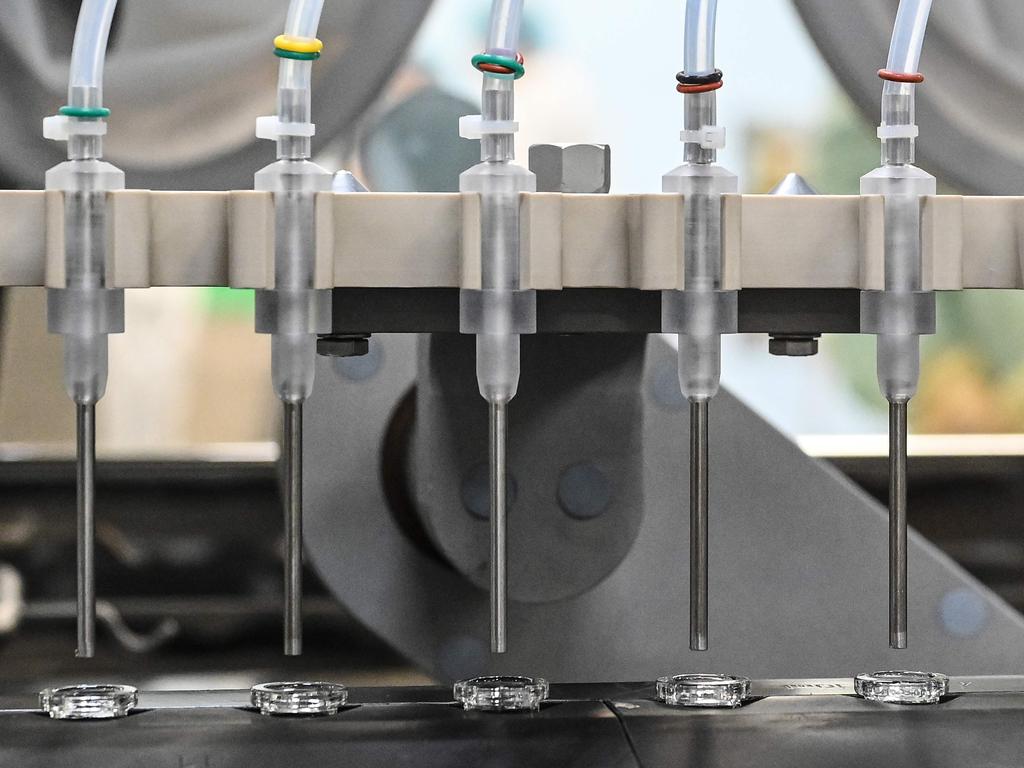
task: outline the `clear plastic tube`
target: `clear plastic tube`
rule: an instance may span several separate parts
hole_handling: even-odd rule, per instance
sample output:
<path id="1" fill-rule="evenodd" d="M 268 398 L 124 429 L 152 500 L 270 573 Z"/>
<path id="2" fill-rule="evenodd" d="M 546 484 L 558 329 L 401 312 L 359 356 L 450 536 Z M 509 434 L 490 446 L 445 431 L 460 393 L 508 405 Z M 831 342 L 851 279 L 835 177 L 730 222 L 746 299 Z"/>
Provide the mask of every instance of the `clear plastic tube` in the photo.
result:
<path id="1" fill-rule="evenodd" d="M 279 397 L 286 403 L 302 403 L 312 391 L 315 365 L 315 333 L 328 331 L 329 292 L 314 290 L 315 235 L 314 214 L 316 193 L 330 190 L 333 177 L 329 172 L 309 161 L 312 139 L 304 136 L 281 135 L 278 140 L 278 161 L 256 174 L 255 189 L 274 193 L 276 229 L 274 289 L 257 292 L 257 331 L 272 333 L 272 363 L 274 387 Z M 313 62 L 281 59 L 278 120 L 282 123 L 311 123 L 311 70 Z M 323 0 L 291 0 L 284 34 L 302 38 L 316 38 L 324 4 Z"/>
<path id="2" fill-rule="evenodd" d="M 68 102 L 70 106 L 91 108 L 102 106 L 103 75 L 110 29 L 118 0 L 83 0 L 80 11 L 75 35 L 70 69 Z"/>
<path id="3" fill-rule="evenodd" d="M 684 64 L 684 71 L 691 75 L 703 75 L 712 73 L 715 69 L 715 45 L 717 6 L 719 0 L 688 0 L 686 10 Z"/>
<path id="4" fill-rule="evenodd" d="M 684 290 L 664 292 L 663 306 L 665 331 L 679 332 L 679 373 L 682 393 L 694 402 L 707 402 L 719 389 L 721 329 L 731 327 L 733 321 L 720 313 L 731 310 L 715 296 L 721 292 L 722 273 L 721 256 L 721 197 L 738 190 L 738 180 L 734 175 L 716 165 L 717 151 L 688 140 L 684 144 L 684 164 L 663 178 L 663 192 L 685 196 L 685 215 L 686 257 L 683 265 Z M 686 10 L 685 72 L 696 75 L 715 71 L 715 48 L 717 0 L 688 0 Z M 717 126 L 717 92 L 686 94 L 684 109 L 684 130 L 696 134 L 705 128 Z"/>
<path id="5" fill-rule="evenodd" d="M 315 38 L 317 34 L 325 0 L 293 0 L 290 4 L 285 26 L 285 35 L 308 38 Z"/>
<path id="6" fill-rule="evenodd" d="M 524 0 L 493 0 L 489 34 L 486 51 L 491 54 L 513 56 L 518 53 Z"/>
<path id="7" fill-rule="evenodd" d="M 932 0 L 901 0 L 894 29 L 887 66 L 888 71 L 905 74 L 917 74 L 931 10 Z M 916 125 L 916 84 L 886 81 L 883 90 L 881 113 L 881 127 L 888 128 Z M 883 165 L 902 165 L 911 164 L 915 161 L 916 143 L 913 138 L 902 136 L 883 140 Z"/>
<path id="8" fill-rule="evenodd" d="M 293 0 L 289 8 L 285 29 L 285 35 L 301 38 L 316 38 L 325 0 Z M 288 90 L 309 90 L 311 81 L 312 62 L 282 59 L 280 67 L 279 89 L 283 91 Z"/>
<path id="9" fill-rule="evenodd" d="M 533 302 L 515 300 L 520 290 L 519 229 L 519 193 L 536 190 L 536 177 L 526 169 L 514 164 L 514 133 L 486 134 L 481 141 L 481 163 L 462 174 L 459 188 L 464 192 L 475 192 L 481 194 L 482 240 L 482 291 L 465 291 L 462 302 L 466 314 L 475 317 L 475 322 L 464 324 L 463 331 L 477 334 L 478 343 L 477 368 L 481 393 L 490 403 L 506 403 L 515 396 L 519 377 L 519 328 L 530 325 Z M 523 0 L 493 0 L 487 49 L 489 53 L 513 56 L 518 52 Z M 514 122 L 514 80 L 485 76 L 482 85 L 481 108 L 483 121 Z"/>
<path id="10" fill-rule="evenodd" d="M 898 11 L 891 43 L 887 69 L 896 73 L 913 74 L 918 72 L 921 56 L 932 4 L 932 0 L 901 0 Z"/>

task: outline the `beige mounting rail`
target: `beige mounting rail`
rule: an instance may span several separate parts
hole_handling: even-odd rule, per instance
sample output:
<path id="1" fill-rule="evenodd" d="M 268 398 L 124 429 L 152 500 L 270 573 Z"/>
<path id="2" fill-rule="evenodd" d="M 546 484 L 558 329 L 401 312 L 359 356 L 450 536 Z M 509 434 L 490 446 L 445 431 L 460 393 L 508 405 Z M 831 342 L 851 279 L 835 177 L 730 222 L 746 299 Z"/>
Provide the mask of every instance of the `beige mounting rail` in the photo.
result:
<path id="1" fill-rule="evenodd" d="M 273 287 L 274 225 L 272 194 L 261 192 L 156 192 L 131 190 L 108 193 L 108 286 L 127 288 L 189 286 Z M 321 194 L 317 202 L 317 287 L 480 287 L 479 198 L 473 194 Z M 540 193 L 522 195 L 522 281 L 525 288 L 615 287 L 654 290 L 685 287 L 678 265 L 683 248 L 683 199 L 675 195 L 567 195 Z M 881 197 L 728 195 L 723 199 L 724 288 L 883 288 L 884 203 Z M 1024 289 L 1024 197 L 1001 198 L 942 196 L 922 200 L 925 289 L 956 290 L 967 288 Z M 64 237 L 62 192 L 0 191 L 0 286 L 63 286 Z"/>

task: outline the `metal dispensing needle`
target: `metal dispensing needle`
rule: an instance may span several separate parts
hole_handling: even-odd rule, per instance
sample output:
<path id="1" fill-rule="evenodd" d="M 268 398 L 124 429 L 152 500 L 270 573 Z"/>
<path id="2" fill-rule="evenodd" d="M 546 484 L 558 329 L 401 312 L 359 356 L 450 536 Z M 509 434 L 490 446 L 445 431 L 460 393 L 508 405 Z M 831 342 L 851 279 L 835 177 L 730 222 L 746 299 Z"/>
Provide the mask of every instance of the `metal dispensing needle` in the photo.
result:
<path id="1" fill-rule="evenodd" d="M 94 551 L 95 547 L 95 405 L 78 403 L 76 408 L 77 456 L 77 656 L 81 658 L 93 658 L 95 651 L 96 596 Z"/>
<path id="2" fill-rule="evenodd" d="M 491 648 L 493 653 L 505 653 L 507 648 L 507 403 L 492 402 L 489 409 L 490 417 L 490 504 L 491 508 L 490 529 L 491 546 L 490 575 Z"/>
<path id="3" fill-rule="evenodd" d="M 889 535 L 889 622 L 890 648 L 904 650 L 907 646 L 908 601 L 907 502 L 907 401 L 890 403 L 889 424 L 890 435 Z"/>
<path id="4" fill-rule="evenodd" d="M 707 399 L 691 400 L 690 438 L 691 442 L 690 481 L 690 649 L 696 651 L 706 651 L 708 647 L 708 531 L 709 509 L 708 474 L 708 426 L 709 404 Z"/>
<path id="5" fill-rule="evenodd" d="M 285 402 L 284 407 L 284 457 L 286 477 L 285 490 L 285 579 L 284 614 L 285 632 L 284 655 L 295 656 L 302 654 L 302 469 L 302 402 Z"/>

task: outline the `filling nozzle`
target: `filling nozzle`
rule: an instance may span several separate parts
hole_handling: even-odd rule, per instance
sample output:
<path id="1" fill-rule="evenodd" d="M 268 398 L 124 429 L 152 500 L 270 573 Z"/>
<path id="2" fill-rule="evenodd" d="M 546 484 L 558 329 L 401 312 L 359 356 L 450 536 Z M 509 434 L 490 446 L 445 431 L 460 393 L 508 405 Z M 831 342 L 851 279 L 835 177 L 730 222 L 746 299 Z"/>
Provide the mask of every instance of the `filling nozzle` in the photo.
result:
<path id="1" fill-rule="evenodd" d="M 95 654 L 95 619 L 96 605 L 94 559 L 95 521 L 95 408 L 106 389 L 108 369 L 108 334 L 124 332 L 124 292 L 108 287 L 106 271 L 107 192 L 124 189 L 124 173 L 102 160 L 109 110 L 103 106 L 103 72 L 110 27 L 117 0 L 84 0 L 80 9 L 69 75 L 68 104 L 43 122 L 44 137 L 68 143 L 68 160 L 46 172 L 46 188 L 64 193 L 64 237 L 63 287 L 48 289 L 47 310 L 49 331 L 63 336 L 65 387 L 76 408 L 77 480 L 77 657 L 88 658 Z"/>
<path id="2" fill-rule="evenodd" d="M 256 331 L 271 335 L 272 378 L 274 389 L 284 407 L 284 437 L 282 441 L 285 480 L 285 545 L 284 654 L 299 655 L 302 649 L 301 599 L 302 555 L 302 409 L 314 385 L 317 334 L 330 331 L 330 290 L 316 288 L 316 194 L 332 189 L 333 174 L 310 161 L 314 131 L 311 115 L 312 66 L 324 47 L 316 37 L 324 0 L 292 0 L 284 34 L 275 39 L 275 54 L 281 59 L 278 94 L 278 115 L 257 120 L 257 137 L 276 141 L 278 161 L 256 173 L 254 189 L 273 193 L 275 228 L 274 285 L 256 293 Z"/>
<path id="3" fill-rule="evenodd" d="M 514 82 L 526 73 L 518 48 L 523 0 L 495 0 L 492 6 L 489 42 L 485 53 L 473 58 L 473 64 L 483 74 L 482 115 L 461 120 L 462 137 L 481 140 L 481 163 L 460 175 L 460 191 L 480 194 L 481 236 L 481 288 L 461 291 L 461 332 L 477 336 L 477 376 L 481 394 L 489 404 L 489 437 L 491 557 L 491 651 L 503 654 L 507 649 L 507 406 L 517 393 L 520 373 L 520 334 L 535 332 L 535 294 L 520 287 L 520 193 L 536 191 L 536 175 L 513 162 L 515 133 Z"/>
<path id="4" fill-rule="evenodd" d="M 880 388 L 889 403 L 890 464 L 889 617 L 889 645 L 895 649 L 907 648 L 908 580 L 907 543 L 907 415 L 909 403 L 917 391 L 920 372 L 920 337 L 935 331 L 935 293 L 924 290 L 921 247 L 921 197 L 936 195 L 936 179 L 913 165 L 918 129 L 915 118 L 915 90 L 924 79 L 918 68 L 932 0 L 901 0 L 886 69 L 878 71 L 884 81 L 879 138 L 882 144 L 882 166 L 861 179 L 861 194 L 884 197 L 885 239 L 885 268 L 884 291 L 865 291 L 862 295 L 862 331 L 877 335 L 877 372 Z"/>
<path id="5" fill-rule="evenodd" d="M 677 75 L 677 90 L 684 95 L 684 164 L 663 177 L 663 191 L 684 196 L 684 252 L 680 270 L 680 289 L 663 292 L 663 332 L 677 334 L 679 343 L 679 379 L 681 391 L 691 404 L 690 439 L 690 649 L 700 651 L 709 649 L 708 615 L 709 427 L 709 404 L 720 388 L 721 335 L 737 331 L 736 292 L 722 290 L 722 195 L 738 192 L 738 177 L 716 164 L 718 150 L 725 146 L 725 132 L 717 123 L 717 92 L 723 85 L 723 75 L 714 65 L 717 0 L 688 0 L 686 12 L 685 70 Z"/>

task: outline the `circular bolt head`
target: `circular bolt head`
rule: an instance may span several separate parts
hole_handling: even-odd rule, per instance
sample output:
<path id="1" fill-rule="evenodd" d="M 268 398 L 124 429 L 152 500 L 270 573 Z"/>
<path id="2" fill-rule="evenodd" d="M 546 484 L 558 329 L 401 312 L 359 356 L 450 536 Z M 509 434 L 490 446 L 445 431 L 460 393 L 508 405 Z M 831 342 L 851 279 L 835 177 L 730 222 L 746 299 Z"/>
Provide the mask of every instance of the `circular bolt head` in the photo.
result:
<path id="1" fill-rule="evenodd" d="M 251 688 L 251 702 L 263 715 L 283 716 L 334 715 L 347 702 L 348 692 L 345 686 L 337 684 L 321 682 L 278 682 L 258 684 Z"/>
<path id="2" fill-rule="evenodd" d="M 743 677 L 712 674 L 685 674 L 659 678 L 657 682 L 657 694 L 659 699 L 667 705 L 682 707 L 717 708 L 737 708 L 750 696 L 750 679 Z"/>
<path id="3" fill-rule="evenodd" d="M 549 683 L 542 678 L 511 676 L 488 676 L 458 682 L 454 686 L 454 698 L 467 710 L 498 712 L 512 712 L 535 711 L 548 696 L 549 690 Z"/>
<path id="4" fill-rule="evenodd" d="M 896 704 L 936 704 L 948 692 L 949 682 L 947 676 L 941 674 L 907 671 L 882 671 L 871 674 L 860 674 L 855 679 L 855 691 L 861 697 L 872 701 Z"/>
<path id="5" fill-rule="evenodd" d="M 138 702 L 138 693 L 136 688 L 127 685 L 107 684 L 94 684 L 45 689 L 39 693 L 40 708 L 53 719 L 67 720 L 93 719 L 98 720 L 122 718 L 128 715 Z"/>
<path id="6" fill-rule="evenodd" d="M 595 464 L 588 462 L 582 462 L 566 468 L 559 478 L 556 495 L 560 508 L 571 518 L 582 521 L 594 519 L 602 515 L 610 505 L 612 493 L 611 481 Z"/>

